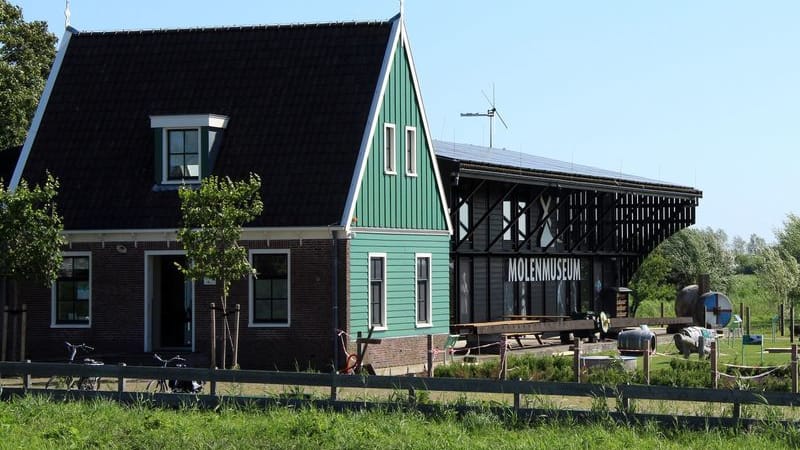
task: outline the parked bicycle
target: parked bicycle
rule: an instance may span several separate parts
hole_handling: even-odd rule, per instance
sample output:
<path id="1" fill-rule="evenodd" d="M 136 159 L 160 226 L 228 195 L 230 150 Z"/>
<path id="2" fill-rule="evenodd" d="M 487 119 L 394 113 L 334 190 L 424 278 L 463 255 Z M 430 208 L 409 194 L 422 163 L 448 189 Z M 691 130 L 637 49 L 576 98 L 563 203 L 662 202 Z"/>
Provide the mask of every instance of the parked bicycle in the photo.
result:
<path id="1" fill-rule="evenodd" d="M 151 380 L 146 386 L 146 391 L 156 393 L 201 393 L 203 386 L 203 381 L 168 379 Z M 154 358 L 166 368 L 173 364 L 172 367 L 187 367 L 186 360 L 179 355 L 173 357 L 165 360 L 155 353 Z"/>
<path id="2" fill-rule="evenodd" d="M 45 385 L 45 389 L 64 389 L 69 390 L 75 388 L 81 390 L 99 390 L 101 381 L 99 377 L 79 377 L 55 375 L 48 379 Z M 82 351 L 88 353 L 94 351 L 94 348 L 87 345 L 85 343 L 76 345 L 65 341 L 69 354 L 68 364 L 73 364 L 78 351 Z M 88 365 L 104 365 L 104 362 L 89 358 L 84 358 L 81 364 Z"/>

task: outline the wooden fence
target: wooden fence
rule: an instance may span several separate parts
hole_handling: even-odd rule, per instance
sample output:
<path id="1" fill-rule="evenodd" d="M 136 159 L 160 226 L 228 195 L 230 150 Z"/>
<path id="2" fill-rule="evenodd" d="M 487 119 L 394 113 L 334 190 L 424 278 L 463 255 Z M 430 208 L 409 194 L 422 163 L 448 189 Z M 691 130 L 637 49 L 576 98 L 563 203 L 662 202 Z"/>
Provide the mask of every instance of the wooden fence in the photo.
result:
<path id="1" fill-rule="evenodd" d="M 125 403 L 151 401 L 155 404 L 173 406 L 189 403 L 213 408 L 221 403 L 254 405 L 285 404 L 310 404 L 339 410 L 412 407 L 424 412 L 452 408 L 460 412 L 472 410 L 489 411 L 504 415 L 513 415 L 524 420 L 534 420 L 569 416 L 576 419 L 606 416 L 614 419 L 637 422 L 652 421 L 671 426 L 703 428 L 709 426 L 751 426 L 760 420 L 741 417 L 741 405 L 800 406 L 800 395 L 789 393 L 634 385 L 605 386 L 592 384 L 503 380 L 351 375 L 240 370 L 224 370 L 193 368 L 174 368 L 16 362 L 0 362 L 0 376 L 16 376 L 22 379 L 21 387 L 1 387 L 0 398 L 7 399 L 13 396 L 43 393 L 59 398 L 109 398 Z M 259 397 L 220 395 L 217 383 L 230 383 L 316 387 L 328 387 L 331 393 L 323 398 Z M 635 400 L 647 400 L 731 404 L 732 415 L 728 417 L 644 414 L 636 412 Z M 513 405 L 500 407 L 423 404 L 417 401 L 420 391 L 468 393 L 508 394 L 513 397 Z M 605 400 L 611 398 L 617 399 L 617 408 L 613 410 L 571 410 L 529 408 L 522 406 L 522 396 L 571 396 Z M 127 387 L 129 379 L 191 379 L 205 382 L 205 392 L 201 394 L 151 394 L 130 391 Z M 99 391 L 63 390 L 45 390 L 32 384 L 33 378 L 45 379 L 53 375 L 79 377 L 98 377 L 116 380 L 116 389 Z M 379 389 L 403 392 L 403 401 L 345 401 L 337 398 L 339 388 Z M 795 421 L 784 421 L 784 425 L 794 425 Z"/>

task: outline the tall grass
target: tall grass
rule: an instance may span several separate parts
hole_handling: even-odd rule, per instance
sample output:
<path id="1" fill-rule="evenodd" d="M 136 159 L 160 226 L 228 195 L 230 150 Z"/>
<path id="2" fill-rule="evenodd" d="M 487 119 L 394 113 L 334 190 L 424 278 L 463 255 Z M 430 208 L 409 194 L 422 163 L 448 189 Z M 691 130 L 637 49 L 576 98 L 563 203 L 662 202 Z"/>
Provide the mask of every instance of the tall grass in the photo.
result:
<path id="1" fill-rule="evenodd" d="M 620 425 L 607 421 L 580 425 L 571 421 L 526 423 L 514 420 L 504 421 L 489 413 L 473 412 L 460 417 L 453 413 L 444 413 L 432 418 L 413 412 L 394 413 L 385 411 L 337 413 L 307 408 L 238 408 L 224 407 L 216 411 L 152 409 L 145 404 L 126 407 L 108 401 L 57 403 L 42 397 L 28 397 L 0 403 L 0 448 L 157 448 L 161 449 L 184 448 L 381 449 L 523 449 L 563 449 L 586 448 L 618 449 L 647 448 L 679 449 L 690 448 L 719 449 L 742 448 L 797 448 L 800 444 L 800 432 L 778 426 L 766 426 L 747 432 L 739 430 L 708 430 L 700 432 L 661 429 L 653 425 L 637 426 Z"/>

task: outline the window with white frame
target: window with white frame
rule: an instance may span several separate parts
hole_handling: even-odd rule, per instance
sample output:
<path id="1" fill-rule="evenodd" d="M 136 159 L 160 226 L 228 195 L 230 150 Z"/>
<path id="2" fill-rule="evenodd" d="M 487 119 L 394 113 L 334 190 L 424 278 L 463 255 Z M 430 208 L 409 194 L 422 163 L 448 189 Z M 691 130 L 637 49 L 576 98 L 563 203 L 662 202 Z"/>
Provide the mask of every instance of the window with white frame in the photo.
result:
<path id="1" fill-rule="evenodd" d="M 369 326 L 379 328 L 386 328 L 386 254 L 369 254 Z"/>
<path id="2" fill-rule="evenodd" d="M 405 151 L 406 175 L 411 176 L 417 176 L 417 148 L 416 127 L 406 127 L 405 132 Z"/>
<path id="3" fill-rule="evenodd" d="M 396 148 L 395 125 L 391 123 L 386 123 L 384 126 L 384 157 L 385 173 L 390 174 L 396 174 Z"/>
<path id="4" fill-rule="evenodd" d="M 251 276 L 250 297 L 250 326 L 288 326 L 290 315 L 290 288 L 289 265 L 289 255 L 287 251 L 251 251 L 251 263 L 256 272 L 256 276 Z"/>
<path id="5" fill-rule="evenodd" d="M 198 181 L 200 177 L 200 129 L 166 129 L 166 147 L 165 158 L 167 181 Z"/>
<path id="6" fill-rule="evenodd" d="M 53 306 L 52 311 L 52 326 L 59 327 L 90 327 L 91 311 L 91 258 L 89 253 L 71 253 L 63 255 L 63 260 L 57 278 L 53 284 L 52 291 Z"/>
<path id="7" fill-rule="evenodd" d="M 418 326 L 431 324 L 431 254 L 416 254 L 416 322 Z"/>

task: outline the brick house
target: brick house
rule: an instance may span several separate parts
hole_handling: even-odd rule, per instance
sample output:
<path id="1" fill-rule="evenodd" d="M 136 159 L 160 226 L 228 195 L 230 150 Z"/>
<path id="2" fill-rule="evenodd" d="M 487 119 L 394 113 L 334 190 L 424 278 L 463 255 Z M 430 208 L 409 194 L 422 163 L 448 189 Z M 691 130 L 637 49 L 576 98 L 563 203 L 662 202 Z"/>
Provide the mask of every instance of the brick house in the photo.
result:
<path id="1" fill-rule="evenodd" d="M 261 175 L 264 213 L 242 230 L 242 240 L 260 277 L 233 282 L 230 303 L 241 305 L 240 363 L 243 368 L 329 368 L 344 361 L 337 330 L 346 331 L 348 351 L 353 351 L 355 334 L 373 329 L 382 344 L 370 346 L 367 362 L 378 368 L 424 363 L 428 334 L 444 341 L 449 325 L 449 244 L 451 225 L 403 21 L 399 15 L 387 21 L 273 26 L 109 32 L 67 30 L 10 184 L 13 188 L 21 178 L 37 184 L 48 170 L 62 182 L 57 204 L 65 222 L 64 265 L 51 289 L 23 285 L 19 297 L 28 304 L 28 354 L 34 361 L 62 356 L 61 341 L 88 342 L 102 354 L 119 355 L 174 351 L 192 355 L 198 363 L 209 361 L 210 303 L 218 300 L 219 290 L 212 280 L 186 280 L 172 264 L 185 261 L 185 253 L 175 238 L 180 221 L 178 186 L 195 185 L 211 174 L 243 179 L 251 172 Z"/>

